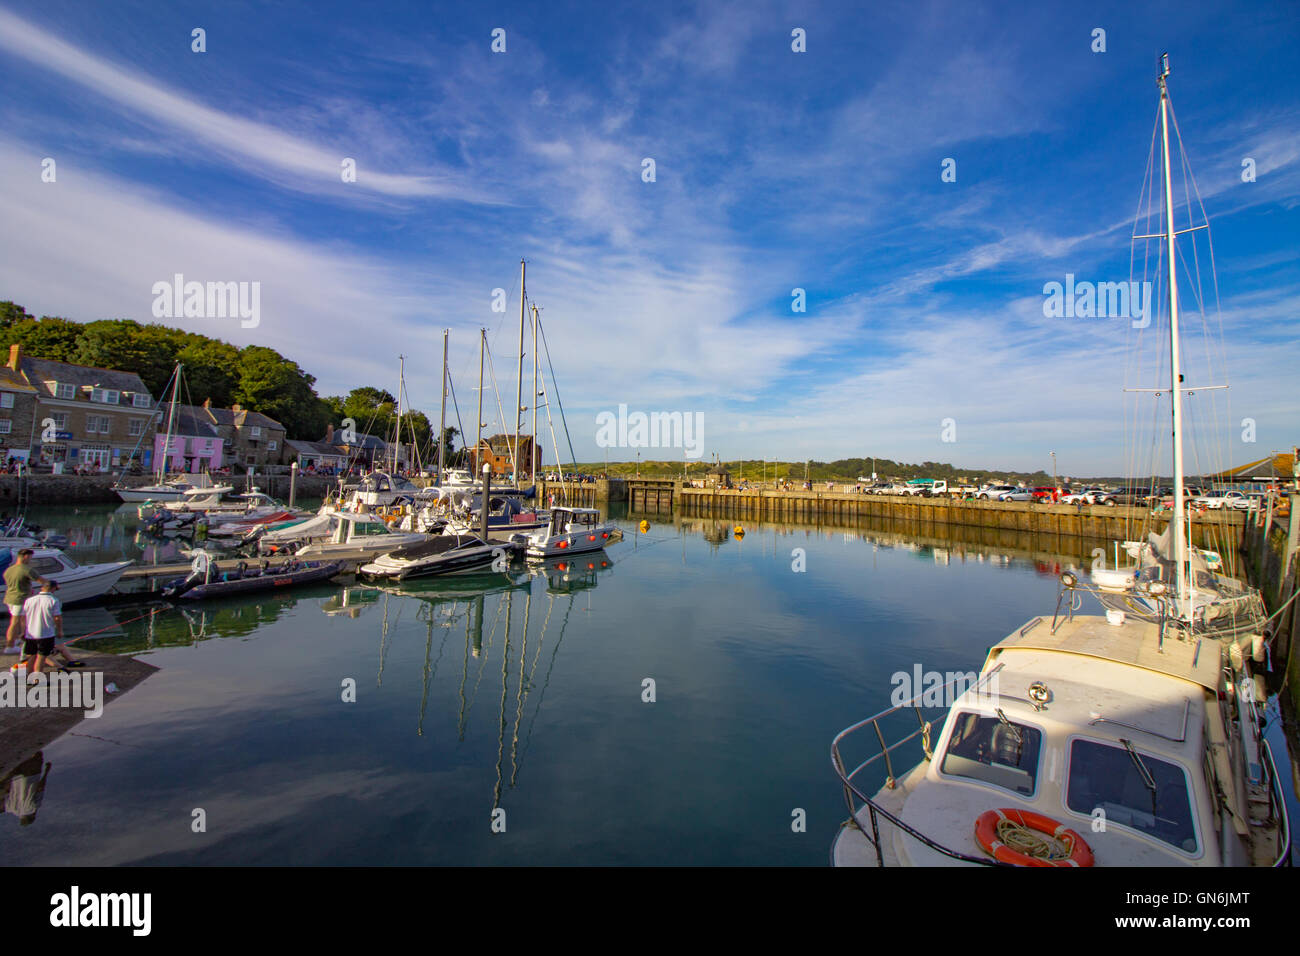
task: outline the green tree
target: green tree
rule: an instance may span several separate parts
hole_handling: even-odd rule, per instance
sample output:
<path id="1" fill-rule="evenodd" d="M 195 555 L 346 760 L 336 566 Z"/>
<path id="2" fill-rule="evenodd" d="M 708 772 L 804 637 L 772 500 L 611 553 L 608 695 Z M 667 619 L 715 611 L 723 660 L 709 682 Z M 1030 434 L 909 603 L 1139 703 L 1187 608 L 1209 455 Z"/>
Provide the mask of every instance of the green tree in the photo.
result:
<path id="1" fill-rule="evenodd" d="M 328 422 L 328 408 L 316 395 L 312 387 L 316 379 L 272 349 L 260 346 L 248 346 L 240 350 L 238 361 L 238 381 L 233 396 L 237 403 L 273 418 L 285 425 L 288 436 L 294 438 L 307 437 L 318 438 Z"/>

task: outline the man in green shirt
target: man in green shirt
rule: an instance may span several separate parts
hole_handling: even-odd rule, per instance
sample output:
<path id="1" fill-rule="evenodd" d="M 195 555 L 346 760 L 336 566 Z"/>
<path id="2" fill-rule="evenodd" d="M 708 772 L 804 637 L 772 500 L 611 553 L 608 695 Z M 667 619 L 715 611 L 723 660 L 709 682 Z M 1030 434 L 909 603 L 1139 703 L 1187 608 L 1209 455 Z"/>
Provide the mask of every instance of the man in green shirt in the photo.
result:
<path id="1" fill-rule="evenodd" d="M 23 636 L 24 628 L 22 606 L 31 593 L 33 580 L 43 585 L 47 582 L 32 572 L 30 563 L 33 553 L 32 549 L 25 548 L 16 552 L 15 560 L 4 573 L 4 579 L 6 586 L 5 599 L 10 615 L 10 620 L 6 635 L 4 654 L 15 654 L 19 652 L 18 640 Z"/>

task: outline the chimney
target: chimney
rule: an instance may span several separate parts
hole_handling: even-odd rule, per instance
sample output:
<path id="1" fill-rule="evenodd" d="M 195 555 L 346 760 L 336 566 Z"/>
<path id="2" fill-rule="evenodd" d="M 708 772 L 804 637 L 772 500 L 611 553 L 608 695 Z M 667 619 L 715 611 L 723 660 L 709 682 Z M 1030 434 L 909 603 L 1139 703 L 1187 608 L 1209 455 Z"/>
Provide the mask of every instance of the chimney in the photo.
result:
<path id="1" fill-rule="evenodd" d="M 11 370 L 18 371 L 20 362 L 22 355 L 22 349 L 21 344 L 15 343 L 10 346 L 10 350 L 8 366 Z"/>
<path id="2" fill-rule="evenodd" d="M 211 406 L 211 401 L 210 397 L 206 398 L 202 406 L 206 410 L 210 410 Z"/>
<path id="3" fill-rule="evenodd" d="M 236 403 L 231 406 L 232 412 L 239 413 L 243 410 L 240 404 Z"/>
<path id="4" fill-rule="evenodd" d="M 334 427 L 331 423 L 327 425 L 327 430 L 325 438 L 325 442 L 328 444 L 334 444 Z"/>

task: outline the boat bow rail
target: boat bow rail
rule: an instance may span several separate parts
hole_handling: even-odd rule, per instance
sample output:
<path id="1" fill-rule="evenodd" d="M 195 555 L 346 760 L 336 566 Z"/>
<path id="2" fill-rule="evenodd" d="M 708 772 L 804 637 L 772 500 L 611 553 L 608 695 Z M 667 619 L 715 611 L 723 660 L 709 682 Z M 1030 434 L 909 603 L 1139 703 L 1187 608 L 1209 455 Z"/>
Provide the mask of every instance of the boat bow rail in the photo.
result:
<path id="1" fill-rule="evenodd" d="M 884 788 L 892 791 L 898 784 L 893 755 L 897 750 L 918 741 L 926 763 L 933 758 L 934 721 L 926 718 L 924 711 L 946 711 L 946 707 L 923 704 L 924 697 L 937 693 L 943 701 L 951 701 L 964 692 L 983 693 L 1004 666 L 1000 663 L 971 683 L 963 673 L 939 688 L 931 687 L 919 692 L 912 698 L 847 727 L 836 735 L 831 744 L 832 765 L 843 786 L 849 817 L 843 825 L 857 828 L 874 849 L 878 866 L 884 866 L 884 853 L 881 846 L 880 817 L 910 837 L 930 848 L 953 859 L 990 866 L 1010 865 L 987 857 L 979 857 L 944 846 L 907 824 L 864 791 L 863 773 L 883 762 L 885 774 Z M 850 742 L 870 741 L 861 747 L 872 752 L 850 772 L 843 752 Z M 904 733 L 898 739 L 888 742 L 883 723 L 896 715 L 900 720 L 891 721 L 891 733 Z M 870 824 L 870 832 L 863 828 L 860 815 L 865 808 Z M 915 723 L 902 717 L 905 712 L 915 716 Z M 902 721 L 902 731 L 894 726 Z"/>

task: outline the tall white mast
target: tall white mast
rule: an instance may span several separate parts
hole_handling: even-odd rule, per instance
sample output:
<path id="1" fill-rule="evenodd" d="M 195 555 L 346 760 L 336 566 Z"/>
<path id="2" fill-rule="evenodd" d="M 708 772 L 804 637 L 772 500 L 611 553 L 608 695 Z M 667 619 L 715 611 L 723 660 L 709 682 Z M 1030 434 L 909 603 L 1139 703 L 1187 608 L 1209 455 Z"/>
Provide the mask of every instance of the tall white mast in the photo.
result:
<path id="1" fill-rule="evenodd" d="M 480 470 L 481 445 L 482 441 L 481 434 L 483 425 L 482 418 L 483 385 L 484 367 L 484 358 L 486 343 L 486 328 L 480 328 L 480 368 L 478 394 L 478 407 L 476 423 L 476 439 L 473 459 L 474 465 L 472 474 L 477 477 Z"/>
<path id="2" fill-rule="evenodd" d="M 397 469 L 398 447 L 400 443 L 401 428 L 402 392 L 404 384 L 404 356 L 399 355 L 399 386 L 396 398 L 396 416 L 395 439 L 392 458 L 392 471 L 395 475 Z"/>
<path id="3" fill-rule="evenodd" d="M 444 457 L 444 440 L 446 428 L 445 420 L 447 392 L 448 360 L 448 351 L 449 329 L 444 329 L 444 346 L 441 397 L 440 428 L 438 436 L 438 451 L 437 482 L 440 487 L 443 479 Z"/>
<path id="4" fill-rule="evenodd" d="M 538 337 L 538 330 L 539 316 L 537 307 L 534 303 L 533 310 L 532 338 L 534 359 L 533 368 L 532 429 L 532 437 L 530 445 L 529 473 L 531 478 L 535 478 L 535 470 L 537 459 L 537 408 L 539 396 L 538 381 L 539 376 Z"/>
<path id="5" fill-rule="evenodd" d="M 179 389 L 182 365 L 178 363 L 174 372 L 174 380 L 171 404 L 165 436 L 165 442 L 158 472 L 158 483 L 162 482 L 166 474 L 170 455 L 170 446 L 177 407 Z"/>
<path id="6" fill-rule="evenodd" d="M 1189 617 L 1191 610 L 1187 562 L 1182 421 L 1182 384 L 1178 302 L 1176 272 L 1176 257 L 1168 118 L 1169 102 L 1166 79 L 1169 74 L 1168 55 L 1163 54 L 1157 76 L 1160 91 L 1164 173 L 1165 235 L 1167 249 L 1170 314 L 1172 422 L 1173 429 L 1174 505 L 1172 537 L 1177 580 L 1176 607 L 1185 600 Z"/>
<path id="7" fill-rule="evenodd" d="M 513 456 L 513 466 L 515 481 L 519 481 L 519 451 L 520 429 L 522 413 L 522 381 L 524 350 L 525 296 L 525 261 L 521 258 L 521 284 L 518 373 L 517 386 L 516 415 Z"/>

